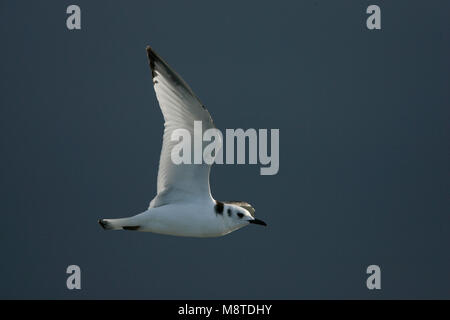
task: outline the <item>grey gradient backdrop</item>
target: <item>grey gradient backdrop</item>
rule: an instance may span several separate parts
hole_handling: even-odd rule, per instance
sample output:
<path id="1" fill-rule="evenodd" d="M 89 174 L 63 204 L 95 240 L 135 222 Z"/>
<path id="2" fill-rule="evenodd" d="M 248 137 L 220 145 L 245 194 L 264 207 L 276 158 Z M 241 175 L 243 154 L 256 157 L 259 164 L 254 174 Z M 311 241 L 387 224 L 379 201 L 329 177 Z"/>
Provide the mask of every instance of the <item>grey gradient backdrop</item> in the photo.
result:
<path id="1" fill-rule="evenodd" d="M 0 1 L 1 62 L 0 157 L 1 232 L 0 298 L 156 298 L 160 299 L 211 298 L 450 298 L 449 140 L 450 2 L 444 1 L 219 1 Z M 188 239 L 144 233 L 102 231 L 97 222 L 98 217 L 120 217 L 144 211 L 155 192 L 163 123 L 150 78 L 145 46 L 150 43 L 186 80 L 208 108 L 219 128 L 280 128 L 280 170 L 277 176 L 259 176 L 259 166 L 241 165 L 215 166 L 212 171 L 212 191 L 216 199 L 242 199 L 254 204 L 258 217 L 267 221 L 269 228 L 248 227 L 218 239 Z M 67 31 L 65 8 L 74 2 L 82 8 L 82 31 Z M 372 263 L 382 267 L 382 291 L 367 291 L 365 268 Z M 370 3 L 382 7 L 382 31 L 367 31 L 365 10 Z M 72 263 L 82 268 L 82 291 L 67 291 L 65 268 Z"/>

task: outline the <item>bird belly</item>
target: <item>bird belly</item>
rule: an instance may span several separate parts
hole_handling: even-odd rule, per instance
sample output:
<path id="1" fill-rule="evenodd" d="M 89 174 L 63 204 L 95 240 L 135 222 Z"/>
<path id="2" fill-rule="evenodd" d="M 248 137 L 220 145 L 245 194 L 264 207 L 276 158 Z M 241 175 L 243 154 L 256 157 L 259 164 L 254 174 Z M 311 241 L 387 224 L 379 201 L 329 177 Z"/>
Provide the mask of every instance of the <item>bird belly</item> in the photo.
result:
<path id="1" fill-rule="evenodd" d="M 209 208 L 203 206 L 179 205 L 169 205 L 150 209 L 141 215 L 141 221 L 139 231 L 150 232 L 175 236 L 196 237 L 216 237 L 224 235 L 232 231 L 228 229 L 223 220 L 222 216 L 218 216 Z"/>

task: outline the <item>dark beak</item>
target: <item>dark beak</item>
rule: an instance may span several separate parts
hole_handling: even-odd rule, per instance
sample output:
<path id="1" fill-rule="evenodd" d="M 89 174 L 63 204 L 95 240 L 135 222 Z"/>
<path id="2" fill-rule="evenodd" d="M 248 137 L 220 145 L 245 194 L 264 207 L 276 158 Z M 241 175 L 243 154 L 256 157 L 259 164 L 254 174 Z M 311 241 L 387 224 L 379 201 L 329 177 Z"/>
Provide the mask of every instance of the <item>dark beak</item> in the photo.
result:
<path id="1" fill-rule="evenodd" d="M 259 219 L 255 219 L 253 220 L 248 220 L 249 224 L 250 223 L 259 225 L 266 226 L 268 225 L 263 221 Z"/>

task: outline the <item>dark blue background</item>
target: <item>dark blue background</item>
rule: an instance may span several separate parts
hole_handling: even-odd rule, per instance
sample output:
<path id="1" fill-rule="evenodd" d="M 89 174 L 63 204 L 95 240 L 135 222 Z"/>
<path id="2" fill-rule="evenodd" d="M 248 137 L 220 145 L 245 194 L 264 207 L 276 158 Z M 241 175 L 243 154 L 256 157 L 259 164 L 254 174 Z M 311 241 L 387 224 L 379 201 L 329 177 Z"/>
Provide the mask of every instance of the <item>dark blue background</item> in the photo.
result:
<path id="1" fill-rule="evenodd" d="M 450 3 L 446 1 L 313 1 L 0 1 L 1 70 L 0 147 L 0 193 L 1 231 L 0 298 L 138 298 L 176 299 L 219 298 L 241 299 L 362 298 L 450 298 L 449 139 Z M 215 199 L 244 199 L 255 206 L 258 217 L 268 222 L 269 228 L 248 227 L 218 239 L 192 239 L 133 232 L 104 232 L 96 222 L 99 217 L 125 217 L 145 210 L 155 193 L 163 121 L 153 89 L 145 49 L 148 43 L 183 76 L 210 111 L 218 128 L 280 128 L 280 172 L 274 176 L 259 176 L 259 165 L 215 165 L 210 180 Z M 82 272 L 82 291 L 67 291 L 65 269 L 70 263 L 80 265 Z M 76 3 L 82 9 L 82 31 L 66 30 L 66 6 Z M 381 6 L 382 30 L 370 32 L 366 27 L 366 7 L 372 3 Z M 366 267 L 371 264 L 381 265 L 382 291 L 369 291 L 366 287 Z"/>

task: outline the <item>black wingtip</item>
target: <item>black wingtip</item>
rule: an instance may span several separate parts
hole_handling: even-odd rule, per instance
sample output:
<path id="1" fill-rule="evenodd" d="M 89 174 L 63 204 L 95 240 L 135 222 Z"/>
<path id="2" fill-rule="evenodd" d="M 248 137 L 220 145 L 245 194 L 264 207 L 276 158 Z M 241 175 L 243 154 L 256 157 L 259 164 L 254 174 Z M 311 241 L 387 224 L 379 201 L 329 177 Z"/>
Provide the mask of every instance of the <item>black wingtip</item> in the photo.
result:
<path id="1" fill-rule="evenodd" d="M 157 55 L 150 46 L 148 46 L 146 47 L 147 55 L 149 60 L 149 64 L 152 72 L 152 80 L 155 76 L 156 78 L 155 67 L 155 61 L 159 60 Z"/>
<path id="2" fill-rule="evenodd" d="M 125 230 L 135 231 L 139 229 L 141 227 L 139 226 L 123 226 L 122 229 Z"/>
<path id="3" fill-rule="evenodd" d="M 146 48 L 147 54 L 149 58 L 150 59 L 154 59 L 155 55 L 155 54 L 152 48 L 148 45 Z"/>

